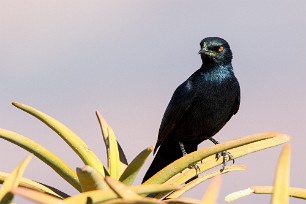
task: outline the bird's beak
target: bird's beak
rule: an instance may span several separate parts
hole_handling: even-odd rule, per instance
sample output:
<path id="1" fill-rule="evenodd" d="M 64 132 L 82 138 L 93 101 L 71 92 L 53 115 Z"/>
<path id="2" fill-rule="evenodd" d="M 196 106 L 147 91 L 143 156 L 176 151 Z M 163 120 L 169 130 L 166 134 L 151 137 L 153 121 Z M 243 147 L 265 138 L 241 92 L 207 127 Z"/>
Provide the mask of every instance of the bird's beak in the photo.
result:
<path id="1" fill-rule="evenodd" d="M 204 54 L 210 57 L 215 57 L 216 55 L 216 53 L 207 49 L 208 48 L 203 48 L 197 53 L 202 54 Z"/>
<path id="2" fill-rule="evenodd" d="M 197 53 L 200 54 L 205 54 L 209 55 L 209 50 L 208 52 L 207 48 L 203 48 Z"/>

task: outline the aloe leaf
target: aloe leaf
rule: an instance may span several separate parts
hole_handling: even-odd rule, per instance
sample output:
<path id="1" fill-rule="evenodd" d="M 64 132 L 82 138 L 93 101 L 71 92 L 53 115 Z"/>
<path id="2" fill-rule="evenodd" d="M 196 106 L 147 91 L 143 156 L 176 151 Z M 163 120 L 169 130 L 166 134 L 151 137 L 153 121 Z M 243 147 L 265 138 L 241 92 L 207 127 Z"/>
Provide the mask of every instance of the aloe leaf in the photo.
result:
<path id="1" fill-rule="evenodd" d="M 108 128 L 108 132 L 109 150 L 109 172 L 111 177 L 116 179 L 118 180 L 122 173 L 121 168 L 121 164 L 120 160 L 118 147 L 116 138 L 114 133 L 112 129 L 110 128 Z"/>
<path id="2" fill-rule="evenodd" d="M 118 199 L 105 202 L 104 204 L 165 204 L 165 202 L 160 201 L 156 199 L 150 198 L 141 198 L 137 199 L 127 199 L 129 200 L 123 199 L 118 200 L 120 199 Z M 179 204 L 178 202 L 177 204 Z"/>
<path id="3" fill-rule="evenodd" d="M 121 176 L 119 180 L 125 184 L 128 185 L 132 185 L 139 171 L 143 165 L 147 158 L 153 150 L 153 147 L 149 147 L 144 150 L 137 155 L 134 160 L 130 163 Z"/>
<path id="4" fill-rule="evenodd" d="M 190 166 L 195 163 L 202 160 L 207 157 L 212 156 L 208 159 L 214 158 L 215 154 L 222 151 L 226 150 L 230 150 L 231 154 L 236 158 L 250 153 L 281 144 L 289 140 L 289 136 L 271 132 L 248 136 L 225 142 L 214 146 L 203 148 L 197 151 L 191 153 L 177 160 L 170 164 L 147 180 L 144 184 L 157 183 L 163 183 Z M 217 165 L 223 162 L 219 160 L 210 164 L 210 166 L 204 161 L 199 165 L 202 172 Z M 177 179 L 180 181 L 171 182 L 174 184 L 182 184 L 190 179 L 195 176 L 195 172 L 194 168 L 191 174 L 190 170 L 187 178 L 186 175 L 183 180 Z M 242 146 L 239 150 L 239 146 Z"/>
<path id="5" fill-rule="evenodd" d="M 20 179 L 24 171 L 30 160 L 32 155 L 30 155 L 22 161 L 15 169 L 7 178 L 4 182 L 0 190 L 0 204 L 7 204 L 11 203 L 12 199 L 13 199 L 13 195 L 10 191 L 18 186 Z"/>
<path id="6" fill-rule="evenodd" d="M 301 199 L 306 200 L 306 190 L 305 188 L 301 188 L 291 187 L 289 189 L 289 196 Z M 253 186 L 251 188 L 253 192 L 253 193 L 258 194 L 272 194 L 274 190 L 273 187 L 274 186 Z"/>
<path id="7" fill-rule="evenodd" d="M 217 170 L 210 173 L 197 178 L 184 185 L 182 188 L 173 192 L 169 195 L 168 194 L 167 199 L 171 199 L 180 197 L 181 195 L 195 187 L 201 183 L 216 176 L 230 172 L 234 171 L 238 171 L 245 170 L 247 169 L 243 166 L 239 165 L 234 165 L 227 167 L 221 172 L 219 171 L 221 170 Z"/>
<path id="8" fill-rule="evenodd" d="M 89 199 L 91 200 L 93 204 L 103 202 L 114 199 L 118 198 L 118 196 L 114 191 L 110 189 L 105 189 L 107 190 L 97 190 L 81 193 L 80 194 L 64 199 L 65 203 L 73 204 L 78 203 L 86 203 Z M 179 189 L 179 187 L 174 185 L 158 184 L 147 184 L 149 185 L 130 186 L 129 188 L 137 194 L 140 195 L 145 195 L 153 193 L 166 192 L 168 192 Z"/>
<path id="9" fill-rule="evenodd" d="M 82 190 L 81 189 L 76 173 L 62 160 L 54 154 L 39 144 L 21 135 L 14 132 L 2 129 L 0 129 L 0 138 L 2 138 L 17 145 L 22 148 L 32 153 L 41 160 L 49 166 L 55 171 L 64 179 L 80 192 Z"/>
<path id="10" fill-rule="evenodd" d="M 170 199 L 166 201 L 166 203 L 173 204 L 201 204 L 201 201 L 199 200 L 194 199 L 190 198 L 172 198 L 174 199 Z"/>
<path id="11" fill-rule="evenodd" d="M 107 150 L 108 166 L 114 170 L 113 165 L 115 166 L 119 166 L 118 163 L 118 155 L 117 155 L 119 152 L 119 161 L 121 165 L 121 169 L 119 174 L 121 175 L 123 171 L 127 168 L 128 163 L 126 157 L 122 148 L 115 136 L 115 135 L 110 125 L 109 125 L 98 111 L 96 111 L 96 115 L 98 119 L 101 130 L 106 148 Z"/>
<path id="12" fill-rule="evenodd" d="M 208 188 L 204 194 L 204 195 L 201 201 L 201 204 L 207 204 L 207 203 L 211 204 L 215 204 L 217 203 L 217 199 L 221 183 L 221 177 L 222 176 L 218 175 L 213 178 L 211 183 L 208 187 Z"/>
<path id="13" fill-rule="evenodd" d="M 112 177 L 105 177 L 105 180 L 108 185 L 118 196 L 119 197 L 127 200 L 128 199 L 141 199 L 142 197 L 140 196 L 129 188 L 129 187 L 120 182 L 116 180 L 111 178 Z"/>
<path id="14" fill-rule="evenodd" d="M 62 196 L 58 193 L 47 187 L 46 186 L 29 179 L 25 178 L 20 178 L 19 185 L 17 186 L 39 191 L 45 193 L 47 193 L 56 197 L 62 198 Z M 9 174 L 4 172 L 0 172 L 0 184 L 1 184 L 8 178 Z"/>
<path id="15" fill-rule="evenodd" d="M 62 199 L 56 198 L 50 195 L 39 192 L 34 190 L 18 187 L 19 188 L 12 189 L 11 192 L 17 195 L 19 195 L 28 199 L 34 201 L 38 203 L 45 204 L 64 204 L 64 202 Z"/>
<path id="16" fill-rule="evenodd" d="M 92 191 L 93 190 L 104 189 L 108 188 L 108 187 L 104 180 L 104 176 L 103 176 L 95 169 L 89 166 L 86 166 L 82 168 L 77 168 L 77 174 L 82 188 L 82 192 Z"/>
<path id="17" fill-rule="evenodd" d="M 272 194 L 273 192 L 273 186 L 254 186 L 229 194 L 225 197 L 225 201 L 230 202 L 231 202 L 240 198 L 243 197 L 247 196 L 253 193 L 256 194 Z M 306 189 L 304 188 L 289 187 L 289 196 L 292 197 L 301 199 L 306 200 Z"/>
<path id="18" fill-rule="evenodd" d="M 264 134 L 259 134 L 255 135 L 255 136 L 260 137 L 264 136 L 270 139 L 266 139 L 251 143 L 235 148 L 229 150 L 234 157 L 235 158 L 237 158 L 253 152 L 259 151 L 268 148 L 282 144 L 288 141 L 289 141 L 290 137 L 288 135 L 273 133 L 262 133 Z M 204 159 L 199 163 L 197 163 L 200 168 L 200 172 L 198 172 L 194 169 L 187 168 L 181 172 L 182 173 L 177 174 L 170 179 L 165 182 L 165 184 L 169 184 L 180 185 L 184 184 L 196 175 L 206 171 L 221 164 L 222 163 L 221 159 L 216 161 L 215 156 L 215 154 Z M 163 193 L 160 193 L 156 196 L 159 198 L 163 197 L 167 194 Z M 245 138 L 251 137 L 255 137 L 252 135 Z"/>
<path id="19" fill-rule="evenodd" d="M 85 164 L 91 166 L 95 168 L 103 175 L 105 175 L 104 168 L 103 164 L 102 163 L 98 158 L 88 147 L 83 140 L 79 137 L 71 130 L 66 126 L 60 122 L 46 114 L 36 109 L 26 105 L 19 103 L 15 102 L 11 103 L 16 107 L 30 114 L 38 119 L 44 123 L 57 133 L 77 154 L 82 160 Z"/>
<path id="20" fill-rule="evenodd" d="M 227 195 L 224 199 L 225 201 L 230 202 L 231 202 L 238 199 L 249 195 L 253 193 L 254 193 L 252 189 L 250 188 L 246 188 L 248 189 L 245 189 L 231 193 Z M 271 192 L 272 194 L 272 191 Z"/>
<path id="21" fill-rule="evenodd" d="M 288 204 L 289 202 L 289 191 L 290 183 L 289 185 L 290 179 L 290 155 L 291 149 L 289 144 L 286 144 L 283 149 L 279 159 L 275 176 L 273 193 L 272 195 L 272 199 L 271 203 L 274 204 Z"/>

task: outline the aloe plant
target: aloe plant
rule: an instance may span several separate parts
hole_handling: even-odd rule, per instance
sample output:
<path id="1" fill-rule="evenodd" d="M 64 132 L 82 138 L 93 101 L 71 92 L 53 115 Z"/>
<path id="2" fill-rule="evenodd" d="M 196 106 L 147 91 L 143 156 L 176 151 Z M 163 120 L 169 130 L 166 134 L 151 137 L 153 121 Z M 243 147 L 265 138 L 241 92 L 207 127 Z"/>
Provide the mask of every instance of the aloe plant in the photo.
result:
<path id="1" fill-rule="evenodd" d="M 0 129 L 0 138 L 7 140 L 30 152 L 49 166 L 72 186 L 81 193 L 70 197 L 66 195 L 58 189 L 21 177 L 21 172 L 17 176 L 16 173 L 8 174 L 0 171 L 0 182 L 4 182 L 0 195 L 0 203 L 10 203 L 14 195 L 20 195 L 39 203 L 72 203 L 76 204 L 89 203 L 197 203 L 216 203 L 218 189 L 221 184 L 220 175 L 234 171 L 244 170 L 245 166 L 237 165 L 228 166 L 223 172 L 217 171 L 207 173 L 208 170 L 221 164 L 221 161 L 215 159 L 215 154 L 228 149 L 235 158 L 243 156 L 258 151 L 285 143 L 291 138 L 287 135 L 273 132 L 262 133 L 236 139 L 213 146 L 204 148 L 189 154 L 173 162 L 160 171 L 155 174 L 142 185 L 133 186 L 133 183 L 138 173 L 148 156 L 152 151 L 153 147 L 144 148 L 132 161 L 129 165 L 127 161 L 123 150 L 115 135 L 113 130 L 99 112 L 96 113 L 106 147 L 107 165 L 104 165 L 94 152 L 92 152 L 85 142 L 69 128 L 62 123 L 48 115 L 30 106 L 14 102 L 13 105 L 35 117 L 55 131 L 84 162 L 84 167 L 80 168 L 71 167 L 53 153 L 44 147 L 26 137 L 14 132 L 8 130 Z M 201 200 L 187 199 L 180 198 L 186 191 L 211 178 L 213 179 L 211 186 L 209 187 Z M 200 168 L 200 172 L 190 169 L 189 166 L 197 162 Z M 186 184 L 187 181 L 194 177 L 196 173 L 205 173 L 197 178 Z M 10 184 L 7 188 L 13 177 L 14 185 Z M 6 199 L 4 195 L 9 195 Z M 23 163 L 22 168 L 26 167 Z M 290 195 L 291 189 L 288 190 Z M 150 193 L 151 197 L 147 197 Z"/>
<path id="2" fill-rule="evenodd" d="M 289 203 L 289 197 L 293 197 L 301 199 L 306 200 L 306 188 L 300 188 L 290 187 L 290 182 L 289 184 L 290 178 L 289 179 L 290 171 L 290 160 L 291 148 L 289 143 L 283 147 L 283 149 L 279 159 L 275 174 L 274 182 L 274 186 L 253 186 L 243 190 L 229 194 L 225 198 L 226 201 L 230 202 L 242 197 L 249 195 L 253 193 L 258 194 L 272 194 L 272 198 L 271 203 L 274 204 L 285 204 Z"/>

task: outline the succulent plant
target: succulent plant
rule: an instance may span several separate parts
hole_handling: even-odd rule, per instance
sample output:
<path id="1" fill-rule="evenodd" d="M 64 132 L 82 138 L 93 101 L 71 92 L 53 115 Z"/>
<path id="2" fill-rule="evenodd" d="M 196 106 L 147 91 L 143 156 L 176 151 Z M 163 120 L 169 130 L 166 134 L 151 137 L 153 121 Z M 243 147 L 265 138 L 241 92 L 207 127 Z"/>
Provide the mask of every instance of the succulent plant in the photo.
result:
<path id="1" fill-rule="evenodd" d="M 285 143 L 291 139 L 288 135 L 273 132 L 269 132 L 242 137 L 213 146 L 200 149 L 177 160 L 167 166 L 142 184 L 133 186 L 134 181 L 147 158 L 152 151 L 153 147 L 144 148 L 129 164 L 127 161 L 124 152 L 116 138 L 112 129 L 98 111 L 96 113 L 101 129 L 107 152 L 107 167 L 102 163 L 95 153 L 91 151 L 84 141 L 65 125 L 39 110 L 23 104 L 13 102 L 14 106 L 32 115 L 44 123 L 57 133 L 83 161 L 84 166 L 75 170 L 54 154 L 44 147 L 24 136 L 8 130 L 0 129 L 0 137 L 15 144 L 31 153 L 49 166 L 80 193 L 71 197 L 59 189 L 22 177 L 23 171 L 29 162 L 31 156 L 27 157 L 11 174 L 0 172 L 0 183 L 3 183 L 0 193 L 0 204 L 11 203 L 15 195 L 19 195 L 39 203 L 91 204 L 100 203 L 209 203 L 216 203 L 219 187 L 221 182 L 220 175 L 233 171 L 246 170 L 243 165 L 234 165 L 226 167 L 224 171 L 206 171 L 221 164 L 221 161 L 215 159 L 215 154 L 228 149 L 235 158 Z M 234 193 L 225 199 L 229 201 L 245 195 L 251 192 L 258 193 L 273 193 L 272 203 L 278 203 L 277 199 L 285 200 L 292 196 L 305 199 L 305 189 L 289 188 L 289 164 L 290 146 L 285 146 L 278 169 L 282 169 L 282 172 L 277 172 L 274 187 L 253 187 L 246 191 Z M 181 198 L 182 194 L 201 183 L 212 178 L 213 180 L 201 200 Z M 195 163 L 199 164 L 200 172 L 188 167 Z M 198 178 L 190 181 L 198 173 Z"/>

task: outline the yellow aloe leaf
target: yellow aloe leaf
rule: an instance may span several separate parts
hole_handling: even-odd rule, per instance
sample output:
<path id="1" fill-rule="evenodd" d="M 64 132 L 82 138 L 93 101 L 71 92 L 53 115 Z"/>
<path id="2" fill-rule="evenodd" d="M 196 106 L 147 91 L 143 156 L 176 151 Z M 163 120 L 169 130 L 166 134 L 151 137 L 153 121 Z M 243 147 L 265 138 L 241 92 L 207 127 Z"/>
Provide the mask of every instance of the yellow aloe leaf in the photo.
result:
<path id="1" fill-rule="evenodd" d="M 236 158 L 258 151 L 268 148 L 282 144 L 288 141 L 289 141 L 290 137 L 288 135 L 273 133 L 262 133 L 267 136 L 273 136 L 268 139 L 263 140 L 251 143 L 235 148 L 229 150 L 235 159 Z M 216 155 L 212 155 L 204 159 L 199 163 L 197 163 L 200 168 L 200 172 L 197 171 L 193 168 L 187 168 L 181 172 L 182 173 L 177 174 L 167 181 L 166 180 L 165 184 L 169 184 L 180 185 L 185 183 L 195 176 L 197 174 L 199 174 L 219 165 L 222 163 L 222 160 L 220 159 L 216 161 L 215 156 Z M 160 193 L 156 196 L 159 198 L 163 197 L 167 194 L 163 193 Z M 263 134 L 258 134 L 259 136 Z"/>
<path id="2" fill-rule="evenodd" d="M 263 140 L 252 143 L 235 148 L 229 150 L 235 159 L 245 155 L 258 151 L 275 146 L 282 144 L 290 140 L 289 136 L 285 135 L 278 134 L 268 139 Z M 179 185 L 184 183 L 190 179 L 195 176 L 196 171 L 194 169 L 186 168 L 182 173 L 175 176 L 167 181 L 166 183 Z M 199 163 L 198 164 L 200 168 L 200 172 L 196 173 L 201 173 L 206 171 L 207 170 L 217 166 L 221 164 L 223 160 L 219 159 L 217 162 L 214 155 L 212 155 L 204 159 Z"/>
<path id="3" fill-rule="evenodd" d="M 173 203 L 174 204 L 200 204 L 201 202 L 202 201 L 190 198 L 172 198 L 174 199 L 170 199 L 165 202 L 171 204 Z"/>
<path id="4" fill-rule="evenodd" d="M 22 175 L 32 156 L 33 155 L 30 155 L 22 161 L 15 169 L 7 178 L 4 182 L 0 190 L 0 203 L 3 204 L 10 203 L 13 198 L 13 194 L 10 192 L 12 189 L 17 187 L 19 183 L 19 181 Z"/>
<path id="5" fill-rule="evenodd" d="M 201 204 L 205 204 L 207 203 L 212 204 L 216 204 L 217 202 L 218 195 L 221 183 L 221 177 L 222 176 L 218 175 L 213 178 L 211 183 L 208 187 L 208 188 L 205 193 L 201 201 Z"/>
<path id="6" fill-rule="evenodd" d="M 289 202 L 289 191 L 290 183 L 289 185 L 290 179 L 290 153 L 291 149 L 289 144 L 286 144 L 283 149 L 279 159 L 275 176 L 273 193 L 272 195 L 272 199 L 271 203 L 274 204 L 288 204 Z"/>
<path id="7" fill-rule="evenodd" d="M 305 188 L 301 188 L 291 187 L 289 189 L 289 196 L 292 197 L 293 197 L 306 200 L 306 190 Z M 273 187 L 271 186 L 253 186 L 251 188 L 255 194 L 272 194 L 273 192 Z"/>
<path id="8" fill-rule="evenodd" d="M 256 194 L 272 194 L 273 192 L 273 186 L 252 186 L 247 189 L 241 190 L 230 194 L 225 197 L 225 201 L 229 202 L 233 201 L 242 197 L 244 197 L 253 193 Z M 289 196 L 292 197 L 293 197 L 306 200 L 306 189 L 300 188 L 290 187 L 289 190 Z"/>
<path id="9" fill-rule="evenodd" d="M 108 185 L 118 196 L 119 197 L 125 199 L 141 199 L 142 197 L 140 196 L 132 190 L 127 186 L 120 182 L 116 180 L 111 178 L 112 177 L 105 177 L 105 180 Z"/>
<path id="10" fill-rule="evenodd" d="M 120 160 L 118 147 L 116 138 L 114 133 L 112 129 L 109 126 L 108 131 L 109 150 L 109 172 L 111 177 L 117 179 L 117 181 L 120 177 L 122 173 L 121 168 L 121 164 Z"/>
<path id="11" fill-rule="evenodd" d="M 164 183 L 172 177 L 176 175 L 181 173 L 182 171 L 198 161 L 202 160 L 202 163 L 197 163 L 200 167 L 200 172 L 204 172 L 208 169 L 218 165 L 222 163 L 221 159 L 215 162 L 215 153 L 221 152 L 228 149 L 235 158 L 240 157 L 244 155 L 287 142 L 290 139 L 288 135 L 280 134 L 272 132 L 268 132 L 249 136 L 232 140 L 216 145 L 209 147 L 203 148 L 197 151 L 191 153 L 177 160 L 170 164 L 147 180 L 144 184 L 157 183 Z M 190 169 L 186 171 L 188 175 L 182 177 L 178 175 L 175 180 L 170 183 L 176 184 L 180 184 L 184 183 L 195 176 L 196 171 L 194 169 Z M 211 161 L 209 165 L 207 161 Z M 205 158 L 208 160 L 203 160 Z"/>
<path id="12" fill-rule="evenodd" d="M 225 198 L 225 201 L 229 202 L 233 201 L 242 197 L 244 197 L 253 193 L 253 190 L 251 188 L 247 188 L 249 189 L 246 189 L 235 192 L 232 193 L 227 195 Z"/>
<path id="13" fill-rule="evenodd" d="M 161 184 L 145 184 L 147 185 L 132 186 L 129 187 L 138 194 L 144 195 L 147 194 L 157 193 L 164 192 L 169 192 L 171 191 L 180 189 L 180 187 L 175 185 Z"/>
<path id="14" fill-rule="evenodd" d="M 94 203 L 99 203 L 118 198 L 118 196 L 114 191 L 110 189 L 105 189 L 107 190 L 97 190 L 81 193 L 79 194 L 65 199 L 65 204 L 86 203 L 89 199 Z M 153 193 L 166 192 L 170 192 L 170 191 L 179 189 L 179 187 L 178 186 L 162 184 L 147 184 L 149 185 L 130 186 L 129 188 L 137 194 L 140 195 L 145 195 Z"/>
<path id="15" fill-rule="evenodd" d="M 45 193 L 47 193 L 56 197 L 60 197 L 61 198 L 62 196 L 58 194 L 58 193 L 43 185 L 32 180 L 25 178 L 20 178 L 19 185 L 17 186 L 22 187 L 23 187 L 34 190 L 39 191 Z M 4 182 L 4 180 L 6 180 L 9 175 L 8 173 L 0 172 L 0 184 Z"/>
<path id="16" fill-rule="evenodd" d="M 15 102 L 11 103 L 16 107 L 30 114 L 38 119 L 44 123 L 57 133 L 78 155 L 82 160 L 85 164 L 91 166 L 95 168 L 103 175 L 105 175 L 104 168 L 103 164 L 102 163 L 98 158 L 88 147 L 83 140 L 79 137 L 71 130 L 66 126 L 60 122 L 46 114 L 36 109 L 26 105 L 19 103 Z"/>
<path id="17" fill-rule="evenodd" d="M 56 198 L 50 195 L 39 192 L 34 190 L 18 187 L 19 188 L 12 189 L 11 192 L 17 195 L 19 195 L 28 199 L 36 202 L 42 204 L 64 204 L 63 200 L 58 198 Z"/>
<path id="18" fill-rule="evenodd" d="M 96 113 L 99 123 L 103 137 L 107 151 L 108 164 L 109 168 L 111 168 L 110 159 L 110 151 L 115 151 L 115 154 L 117 154 L 117 152 L 119 152 L 119 158 L 121 166 L 121 170 L 120 175 L 127 167 L 128 163 L 126 157 L 122 148 L 117 140 L 113 131 L 109 124 L 108 124 L 102 116 L 97 110 Z M 116 141 L 116 144 L 110 144 L 110 139 L 114 142 Z M 111 136 L 109 133 L 110 131 L 112 134 Z M 108 138 L 110 137 L 110 136 L 114 138 Z M 116 155 L 116 157 L 114 158 L 118 159 Z"/>
<path id="19" fill-rule="evenodd" d="M 127 199 L 129 200 L 123 199 L 117 199 L 108 201 L 103 203 L 104 204 L 166 204 L 166 202 L 160 201 L 156 199 L 151 198 L 147 198 L 143 197 L 145 198 L 133 199 Z"/>
<path id="20" fill-rule="evenodd" d="M 152 145 L 151 147 L 147 148 L 138 154 L 132 162 L 130 163 L 121 176 L 119 180 L 125 184 L 126 185 L 132 185 L 140 169 L 146 160 L 147 158 L 153 150 L 153 149 Z"/>
<path id="21" fill-rule="evenodd" d="M 173 192 L 169 195 L 168 194 L 167 199 L 173 198 L 177 198 L 181 196 L 184 193 L 195 187 L 201 183 L 218 175 L 224 174 L 232 171 L 245 170 L 246 170 L 245 166 L 237 165 L 227 166 L 221 173 L 220 170 L 217 170 L 210 173 L 197 178 L 184 185 L 182 188 Z M 163 197 L 162 195 L 161 197 Z M 160 198 L 159 196 L 158 198 Z"/>
<path id="22" fill-rule="evenodd" d="M 15 144 L 24 149 L 32 153 L 41 160 L 49 166 L 55 171 L 64 179 L 80 192 L 82 190 L 81 189 L 76 173 L 62 160 L 54 154 L 39 144 L 30 139 L 14 132 L 2 129 L 0 129 L 0 138 L 2 138 L 10 142 Z"/>
<path id="23" fill-rule="evenodd" d="M 104 176 L 101 175 L 97 170 L 92 167 L 88 166 L 86 166 L 82 168 L 77 168 L 77 174 L 82 188 L 82 192 L 90 191 L 94 190 L 103 189 L 109 188 L 108 187 L 104 180 Z"/>

